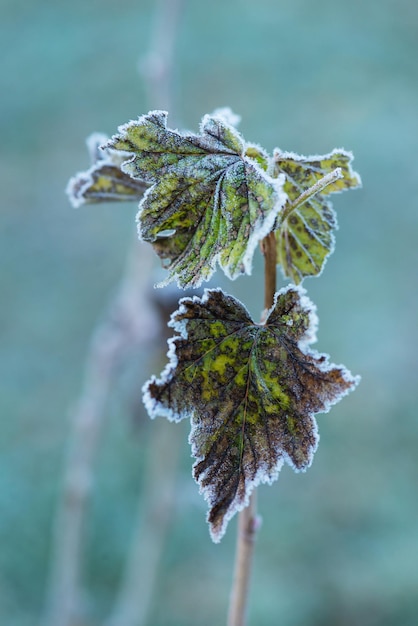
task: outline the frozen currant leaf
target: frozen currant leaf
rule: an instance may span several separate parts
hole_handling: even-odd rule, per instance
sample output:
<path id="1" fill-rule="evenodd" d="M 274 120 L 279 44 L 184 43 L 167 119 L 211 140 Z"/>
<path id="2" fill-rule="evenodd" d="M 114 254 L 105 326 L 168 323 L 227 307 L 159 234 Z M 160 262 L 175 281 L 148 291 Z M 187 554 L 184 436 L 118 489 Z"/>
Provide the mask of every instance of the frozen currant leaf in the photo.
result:
<path id="1" fill-rule="evenodd" d="M 274 179 L 266 173 L 252 153 L 246 155 L 247 145 L 235 128 L 226 121 L 225 114 L 206 115 L 202 121 L 199 135 L 167 129 L 167 112 L 154 111 L 119 128 L 119 133 L 107 144 L 113 149 L 131 153 L 121 168 L 130 175 L 148 181 L 152 186 L 142 200 L 137 218 L 140 238 L 151 243 L 169 271 L 168 281 L 175 279 L 181 287 L 195 287 L 212 276 L 217 261 L 231 280 L 243 273 L 250 273 L 253 253 L 258 242 L 272 229 L 278 213 L 287 199 L 282 190 L 284 175 Z"/>
<path id="2" fill-rule="evenodd" d="M 108 141 L 109 137 L 95 132 L 87 140 L 92 165 L 87 171 L 79 173 L 68 182 L 67 193 L 73 206 L 77 208 L 86 203 L 99 203 L 113 201 L 138 201 L 143 195 L 148 186 L 142 181 L 133 178 L 121 170 L 121 164 L 126 158 L 116 151 L 100 147 Z"/>
<path id="3" fill-rule="evenodd" d="M 352 153 L 337 148 L 329 154 L 321 156 L 304 157 L 293 153 L 274 150 L 274 175 L 285 173 L 286 178 L 284 189 L 289 197 L 283 213 L 285 220 L 278 220 L 277 242 L 278 262 L 281 266 L 284 274 L 297 284 L 307 276 L 320 275 L 327 257 L 334 249 L 334 231 L 337 227 L 336 217 L 330 201 L 325 197 L 329 194 L 360 186 L 360 177 L 351 169 Z M 321 190 L 299 204 L 298 199 L 310 188 L 316 186 L 325 176 L 338 169 L 341 174 L 325 186 Z"/>
<path id="4" fill-rule="evenodd" d="M 190 442 L 195 459 L 194 475 L 210 507 L 208 518 L 212 537 L 217 543 L 224 534 L 228 520 L 248 503 L 249 495 L 257 484 L 275 481 L 284 461 L 298 471 L 305 470 L 310 464 L 318 442 L 317 427 L 313 414 L 326 411 L 359 382 L 344 367 L 329 364 L 327 356 L 310 349 L 308 345 L 315 341 L 317 321 L 314 307 L 301 287 L 290 286 L 276 294 L 274 304 L 264 325 L 255 324 L 241 303 L 219 290 L 206 290 L 203 297 L 185 298 L 181 300 L 179 309 L 173 314 L 170 323 L 177 333 L 170 341 L 170 361 L 159 379 L 153 378 L 144 386 L 144 401 L 150 416 L 164 415 L 174 422 L 189 416 L 191 420 Z"/>

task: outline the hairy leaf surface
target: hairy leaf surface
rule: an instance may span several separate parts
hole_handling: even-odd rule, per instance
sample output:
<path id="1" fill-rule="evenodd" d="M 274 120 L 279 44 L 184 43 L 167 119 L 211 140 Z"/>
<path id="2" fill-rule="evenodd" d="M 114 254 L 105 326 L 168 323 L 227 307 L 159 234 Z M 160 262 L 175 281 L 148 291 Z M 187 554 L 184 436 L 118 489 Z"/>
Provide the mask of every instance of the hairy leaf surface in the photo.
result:
<path id="1" fill-rule="evenodd" d="M 202 298 L 183 298 L 179 308 L 172 316 L 170 324 L 176 331 L 176 336 L 170 340 L 170 362 L 159 379 L 152 378 L 144 387 L 144 400 L 150 416 L 165 415 L 174 422 L 189 416 L 192 425 L 190 439 L 193 455 L 197 460 L 194 466 L 194 475 L 210 507 L 208 518 L 213 541 L 220 541 L 229 519 L 247 504 L 250 493 L 258 483 L 275 481 L 284 461 L 297 471 L 305 470 L 310 464 L 318 442 L 317 427 L 313 414 L 326 411 L 358 382 L 344 367 L 329 364 L 327 356 L 310 350 L 309 346 L 315 339 L 317 320 L 314 307 L 302 288 L 293 286 L 276 293 L 275 302 L 264 325 L 255 324 L 241 303 L 219 290 L 206 290 Z"/>
<path id="2" fill-rule="evenodd" d="M 181 287 L 196 286 L 212 276 L 217 261 L 228 277 L 233 279 L 242 273 L 250 273 L 253 253 L 257 244 L 273 227 L 276 217 L 286 200 L 282 187 L 284 176 L 272 179 L 260 165 L 258 158 L 252 158 L 251 150 L 246 155 L 247 145 L 234 127 L 228 123 L 224 114 L 204 116 L 199 135 L 167 129 L 167 112 L 155 111 L 119 128 L 119 132 L 108 145 L 113 149 L 129 152 L 131 156 L 121 168 L 131 176 L 144 180 L 152 185 L 142 200 L 137 218 L 140 237 L 152 243 L 170 273 L 168 281 L 175 279 Z"/>
<path id="3" fill-rule="evenodd" d="M 286 177 L 284 189 L 289 197 L 283 213 L 286 215 L 291 205 L 295 206 L 284 221 L 278 220 L 277 242 L 278 262 L 281 266 L 285 276 L 291 278 L 296 285 L 307 276 L 317 275 L 322 271 L 325 261 L 334 248 L 334 231 L 337 227 L 335 212 L 326 196 L 332 193 L 344 191 L 345 189 L 358 187 L 361 183 L 360 178 L 351 168 L 352 154 L 342 149 L 337 149 L 326 155 L 307 157 L 288 152 L 274 151 L 274 168 L 275 176 L 284 173 Z M 299 205 L 297 201 L 300 196 L 336 168 L 341 169 L 341 177 L 329 184 L 318 193 Z"/>
<path id="4" fill-rule="evenodd" d="M 92 164 L 87 171 L 79 173 L 68 182 L 67 193 L 73 206 L 77 207 L 87 203 L 99 203 L 113 201 L 140 201 L 148 185 L 142 181 L 132 177 L 121 169 L 122 162 L 127 159 L 121 153 L 101 146 L 110 139 L 106 136 L 98 133 L 94 133 L 86 139 Z"/>

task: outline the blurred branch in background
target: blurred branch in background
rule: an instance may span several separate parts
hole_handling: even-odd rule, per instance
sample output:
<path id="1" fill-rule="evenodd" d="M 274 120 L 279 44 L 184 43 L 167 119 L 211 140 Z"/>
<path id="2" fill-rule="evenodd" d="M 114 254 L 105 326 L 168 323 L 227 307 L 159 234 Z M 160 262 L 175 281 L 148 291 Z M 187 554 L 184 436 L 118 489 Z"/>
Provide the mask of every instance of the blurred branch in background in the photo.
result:
<path id="1" fill-rule="evenodd" d="M 185 0 L 159 0 L 157 4 L 154 29 L 152 34 L 149 52 L 139 60 L 138 68 L 147 89 L 147 96 L 150 106 L 172 111 L 174 107 L 173 98 L 173 68 L 174 50 L 178 32 L 178 28 Z"/>
<path id="2" fill-rule="evenodd" d="M 165 545 L 165 540 L 171 524 L 176 503 L 176 482 L 182 429 L 173 427 L 167 420 L 157 420 L 152 425 L 146 452 L 147 458 L 144 488 L 140 495 L 135 523 L 125 567 L 125 572 L 113 613 L 106 622 L 106 626 L 144 626 L 148 623 L 159 566 Z M 161 334 L 161 349 L 159 361 L 165 360 L 168 334 L 167 322 L 171 313 L 175 309 L 178 299 L 177 289 L 171 289 L 157 291 L 157 303 L 160 313 L 160 319 L 165 322 L 166 331 Z"/>
<path id="3" fill-rule="evenodd" d="M 154 255 L 150 246 L 142 245 L 136 240 L 129 253 L 125 271 L 115 297 L 93 335 L 88 356 L 83 390 L 72 418 L 72 430 L 61 498 L 56 516 L 51 555 L 47 611 L 41 626 L 79 626 L 83 608 L 82 576 L 85 547 L 84 528 L 94 484 L 94 465 L 105 417 L 108 397 L 121 366 L 126 362 L 128 354 L 161 333 L 162 319 L 149 300 Z M 166 423 L 162 422 L 154 430 L 148 445 L 148 462 L 145 493 L 141 495 L 141 502 L 124 579 L 114 613 L 109 620 L 109 626 L 139 626 L 146 623 L 155 579 L 174 502 L 174 484 L 179 446 Z M 151 106 L 172 109 L 171 96 L 172 61 L 178 23 L 184 0 L 160 0 L 156 9 L 155 24 L 149 52 L 140 63 L 140 69 L 145 81 Z M 166 322 L 171 311 L 172 297 L 167 296 L 171 301 L 162 308 Z M 144 521 L 140 512 L 144 509 L 148 512 Z"/>
<path id="4" fill-rule="evenodd" d="M 153 262 L 151 250 L 144 246 L 136 245 L 129 255 L 125 272 L 116 296 L 105 314 L 104 319 L 94 332 L 87 361 L 84 387 L 72 418 L 72 430 L 62 492 L 55 523 L 50 570 L 50 582 L 47 624 L 51 626 L 73 626 L 80 610 L 82 567 L 84 548 L 84 527 L 88 505 L 94 485 L 94 464 L 104 421 L 108 396 L 115 378 L 128 352 L 144 343 L 148 339 L 156 335 L 157 315 L 151 310 L 146 298 Z"/>

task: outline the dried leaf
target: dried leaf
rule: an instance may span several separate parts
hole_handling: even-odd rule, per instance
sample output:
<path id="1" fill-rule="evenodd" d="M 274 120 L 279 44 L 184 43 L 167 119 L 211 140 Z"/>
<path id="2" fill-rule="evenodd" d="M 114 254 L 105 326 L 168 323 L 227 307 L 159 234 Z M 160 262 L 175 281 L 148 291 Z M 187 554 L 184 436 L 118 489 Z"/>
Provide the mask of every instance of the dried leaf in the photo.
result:
<path id="1" fill-rule="evenodd" d="M 276 150 L 274 154 L 274 175 L 285 173 L 286 177 L 284 189 L 289 198 L 282 214 L 288 215 L 284 221 L 278 220 L 277 242 L 278 261 L 285 275 L 298 285 L 306 276 L 314 276 L 320 274 L 327 258 L 334 248 L 334 231 L 337 227 L 335 212 L 326 196 L 333 193 L 360 186 L 360 177 L 351 169 L 352 153 L 337 148 L 329 154 L 321 156 L 304 157 L 293 153 Z M 341 176 L 302 204 L 298 206 L 298 198 L 325 176 L 337 168 L 341 169 Z M 294 209 L 289 213 L 290 206 L 294 204 Z"/>
<path id="2" fill-rule="evenodd" d="M 253 253 L 257 244 L 272 228 L 276 217 L 287 199 L 282 190 L 284 175 L 273 180 L 252 156 L 246 153 L 247 145 L 234 127 L 228 123 L 224 113 L 208 115 L 203 118 L 199 135 L 167 129 L 167 112 L 154 111 L 122 127 L 108 145 L 131 155 L 121 168 L 130 175 L 149 182 L 152 186 L 142 200 L 137 218 L 140 236 L 143 240 L 151 242 L 159 256 L 165 261 L 170 274 L 167 282 L 175 279 L 181 287 L 195 287 L 212 276 L 217 261 L 230 279 L 234 279 L 243 272 L 250 273 Z"/>
<path id="3" fill-rule="evenodd" d="M 150 416 L 164 415 L 174 422 L 189 416 L 192 425 L 190 440 L 193 455 L 197 460 L 194 466 L 194 475 L 210 507 L 208 519 L 213 540 L 218 542 L 224 534 L 228 520 L 248 503 L 249 495 L 257 484 L 275 480 L 285 461 L 297 471 L 305 470 L 310 464 L 318 442 L 317 427 L 313 414 L 327 410 L 359 382 L 344 367 L 329 364 L 327 356 L 310 350 L 309 346 L 315 339 L 317 320 L 314 307 L 301 287 L 284 288 L 276 295 L 274 304 L 264 325 L 255 324 L 241 303 L 219 290 L 206 290 L 202 298 L 183 298 L 180 307 L 172 316 L 170 324 L 177 333 L 170 341 L 169 363 L 159 379 L 152 378 L 144 387 L 144 400 Z"/>
<path id="4" fill-rule="evenodd" d="M 75 177 L 70 179 L 66 190 L 72 204 L 76 208 L 87 203 L 99 203 L 113 201 L 139 201 L 148 187 L 144 182 L 133 178 L 121 170 L 121 164 L 126 158 L 116 151 L 100 147 L 108 141 L 109 137 L 95 132 L 87 140 L 92 165 L 87 171 L 78 173 Z"/>

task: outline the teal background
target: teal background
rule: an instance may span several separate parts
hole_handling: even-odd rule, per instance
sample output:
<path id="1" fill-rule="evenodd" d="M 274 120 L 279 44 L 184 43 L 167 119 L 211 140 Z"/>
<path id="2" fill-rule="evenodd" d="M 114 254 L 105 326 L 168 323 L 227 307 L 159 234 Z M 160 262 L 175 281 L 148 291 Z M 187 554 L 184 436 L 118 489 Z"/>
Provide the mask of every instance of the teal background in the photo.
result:
<path id="1" fill-rule="evenodd" d="M 311 298 L 317 303 L 320 320 L 318 348 L 363 377 L 359 389 L 318 420 L 321 440 L 313 465 L 306 474 L 295 475 L 287 466 L 274 486 L 259 489 L 259 508 L 264 522 L 258 538 L 251 595 L 250 624 L 261 626 L 415 626 L 418 622 L 418 444 L 417 407 L 418 127 L 418 4 L 412 0 L 351 1 L 327 0 L 187 1 L 179 29 L 174 68 L 176 124 L 196 129 L 201 115 L 226 104 L 243 117 L 240 129 L 248 141 L 308 154 L 329 152 L 334 146 L 351 149 L 364 189 L 333 197 L 340 227 L 336 250 L 320 278 L 304 281 Z M 83 139 L 94 130 L 113 134 L 118 126 L 150 108 L 136 62 L 148 49 L 155 7 L 152 1 L 73 0 L 69 2 L 0 0 L 0 117 L 1 261 L 0 464 L 0 623 L 12 626 L 36 625 L 44 607 L 51 535 L 70 428 L 70 415 L 82 384 L 85 358 L 92 330 L 116 287 L 134 231 L 135 206 L 110 205 L 72 210 L 63 191 L 70 176 L 89 165 Z M 140 405 L 140 389 L 158 359 L 149 349 L 132 359 L 135 375 L 128 368 L 114 384 L 96 468 L 98 480 L 89 517 L 85 558 L 86 626 L 100 625 L 111 609 L 119 585 L 137 501 L 143 489 L 147 447 L 153 428 Z M 211 544 L 205 521 L 205 506 L 190 475 L 191 463 L 185 424 L 177 481 L 178 497 L 159 575 L 150 622 L 154 626 L 206 626 L 225 623 L 235 541 L 235 519 L 220 546 Z M 225 288 L 239 296 L 257 317 L 262 303 L 262 263 L 258 258 L 253 278 L 243 277 Z"/>

